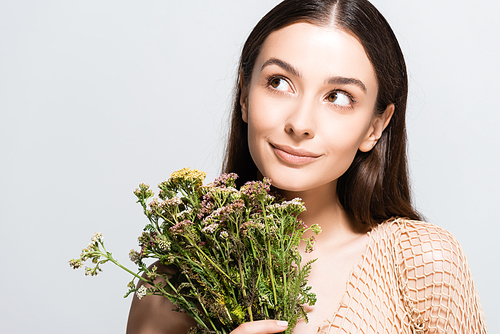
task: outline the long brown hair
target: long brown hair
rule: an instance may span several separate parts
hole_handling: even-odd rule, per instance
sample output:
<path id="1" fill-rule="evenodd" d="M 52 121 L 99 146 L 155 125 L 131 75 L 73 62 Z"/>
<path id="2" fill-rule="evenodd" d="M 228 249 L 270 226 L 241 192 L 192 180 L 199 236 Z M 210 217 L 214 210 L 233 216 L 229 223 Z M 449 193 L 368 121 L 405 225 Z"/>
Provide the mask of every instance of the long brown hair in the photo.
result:
<path id="1" fill-rule="evenodd" d="M 362 45 L 375 70 L 378 86 L 378 94 L 374 112 L 381 115 L 390 103 L 394 104 L 395 110 L 391 120 L 378 142 L 370 152 L 358 151 L 351 166 L 338 180 L 337 192 L 340 203 L 358 224 L 373 226 L 395 216 L 421 219 L 420 214 L 412 207 L 407 165 L 405 116 L 408 87 L 406 67 L 403 55 L 398 42 L 390 26 L 378 10 L 367 0 L 284 0 L 260 20 L 249 36 L 243 48 L 239 66 L 239 76 L 237 80 L 230 131 L 223 168 L 223 172 L 235 172 L 240 176 L 239 184 L 256 178 L 258 171 L 249 153 L 247 134 L 247 124 L 242 120 L 240 102 L 241 88 L 250 83 L 253 69 L 263 43 L 272 32 L 298 22 L 306 22 L 322 26 L 333 24 L 356 36 Z"/>

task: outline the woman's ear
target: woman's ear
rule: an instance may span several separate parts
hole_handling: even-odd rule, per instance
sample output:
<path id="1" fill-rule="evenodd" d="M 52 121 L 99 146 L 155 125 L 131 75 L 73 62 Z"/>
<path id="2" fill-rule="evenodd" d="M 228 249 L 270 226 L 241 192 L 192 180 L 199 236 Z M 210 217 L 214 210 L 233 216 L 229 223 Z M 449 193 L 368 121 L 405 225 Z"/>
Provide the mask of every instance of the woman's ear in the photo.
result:
<path id="1" fill-rule="evenodd" d="M 368 130 L 366 138 L 362 141 L 358 149 L 363 152 L 368 152 L 373 148 L 380 138 L 384 130 L 389 123 L 393 115 L 395 108 L 394 104 L 390 103 L 387 107 L 385 111 L 380 115 L 375 117 L 374 118 L 371 125 Z"/>
<path id="2" fill-rule="evenodd" d="M 248 123 L 248 95 L 243 93 L 245 92 L 242 90 L 240 98 L 240 104 L 242 116 L 243 121 L 246 123 Z"/>
<path id="3" fill-rule="evenodd" d="M 242 120 L 246 123 L 248 123 L 248 86 L 250 85 L 245 85 L 244 82 L 243 75 L 244 74 L 240 73 L 240 81 L 239 79 L 240 87 L 240 97 L 239 101 L 241 109 L 242 115 Z"/>

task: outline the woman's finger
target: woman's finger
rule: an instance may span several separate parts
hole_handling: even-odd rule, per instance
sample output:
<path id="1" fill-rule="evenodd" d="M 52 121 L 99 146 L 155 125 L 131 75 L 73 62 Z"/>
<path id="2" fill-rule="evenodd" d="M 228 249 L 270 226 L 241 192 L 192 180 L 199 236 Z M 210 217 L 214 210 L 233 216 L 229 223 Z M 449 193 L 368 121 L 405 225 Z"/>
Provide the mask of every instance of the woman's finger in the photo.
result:
<path id="1" fill-rule="evenodd" d="M 244 323 L 237 327 L 231 334 L 258 334 L 277 333 L 285 331 L 289 325 L 286 321 L 274 320 L 259 320 L 261 321 L 256 321 Z"/>

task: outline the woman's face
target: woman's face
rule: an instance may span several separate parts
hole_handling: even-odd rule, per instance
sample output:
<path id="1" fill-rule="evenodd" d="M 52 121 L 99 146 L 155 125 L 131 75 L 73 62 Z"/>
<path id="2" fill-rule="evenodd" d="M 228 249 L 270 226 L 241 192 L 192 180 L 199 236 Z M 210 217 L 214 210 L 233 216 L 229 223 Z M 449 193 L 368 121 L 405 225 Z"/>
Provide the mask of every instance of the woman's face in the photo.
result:
<path id="1" fill-rule="evenodd" d="M 250 84 L 244 87 L 241 102 L 243 120 L 248 123 L 248 139 L 251 156 L 262 175 L 271 178 L 274 186 L 285 191 L 300 192 L 324 186 L 336 188 L 336 180 L 350 167 L 357 150 L 369 151 L 375 144 L 387 122 L 385 116 L 377 117 L 374 112 L 377 93 L 377 82 L 373 68 L 361 44 L 351 35 L 337 28 L 322 27 L 307 23 L 297 23 L 272 33 L 266 40 L 256 61 Z"/>

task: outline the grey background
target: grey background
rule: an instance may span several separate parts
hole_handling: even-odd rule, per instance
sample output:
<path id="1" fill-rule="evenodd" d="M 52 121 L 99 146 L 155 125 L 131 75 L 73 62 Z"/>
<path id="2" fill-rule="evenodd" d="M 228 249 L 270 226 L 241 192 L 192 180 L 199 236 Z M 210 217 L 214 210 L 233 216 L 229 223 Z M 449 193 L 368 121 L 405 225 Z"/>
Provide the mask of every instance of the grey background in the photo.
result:
<path id="1" fill-rule="evenodd" d="M 137 247 L 136 239 L 145 221 L 132 192 L 141 181 L 155 186 L 175 170 L 188 166 L 208 171 L 210 181 L 219 173 L 237 59 L 244 40 L 258 19 L 279 2 L 274 0 L 148 1 L 56 1 L 0 0 L 0 269 L 0 329 L 7 333 L 124 333 L 131 299 L 123 299 L 129 275 L 109 264 L 99 276 L 91 278 L 69 268 L 67 261 L 77 256 L 95 231 L 103 232 L 108 249 L 127 266 L 129 249 Z M 458 238 L 466 252 L 487 318 L 490 333 L 500 332 L 498 273 L 498 214 L 500 179 L 498 173 L 500 136 L 498 108 L 500 43 L 497 3 L 484 0 L 474 2 L 450 0 L 392 1 L 376 0 L 375 4 L 392 24 L 406 56 L 411 80 L 408 122 L 410 162 L 417 205 L 429 221 L 447 228 Z"/>

